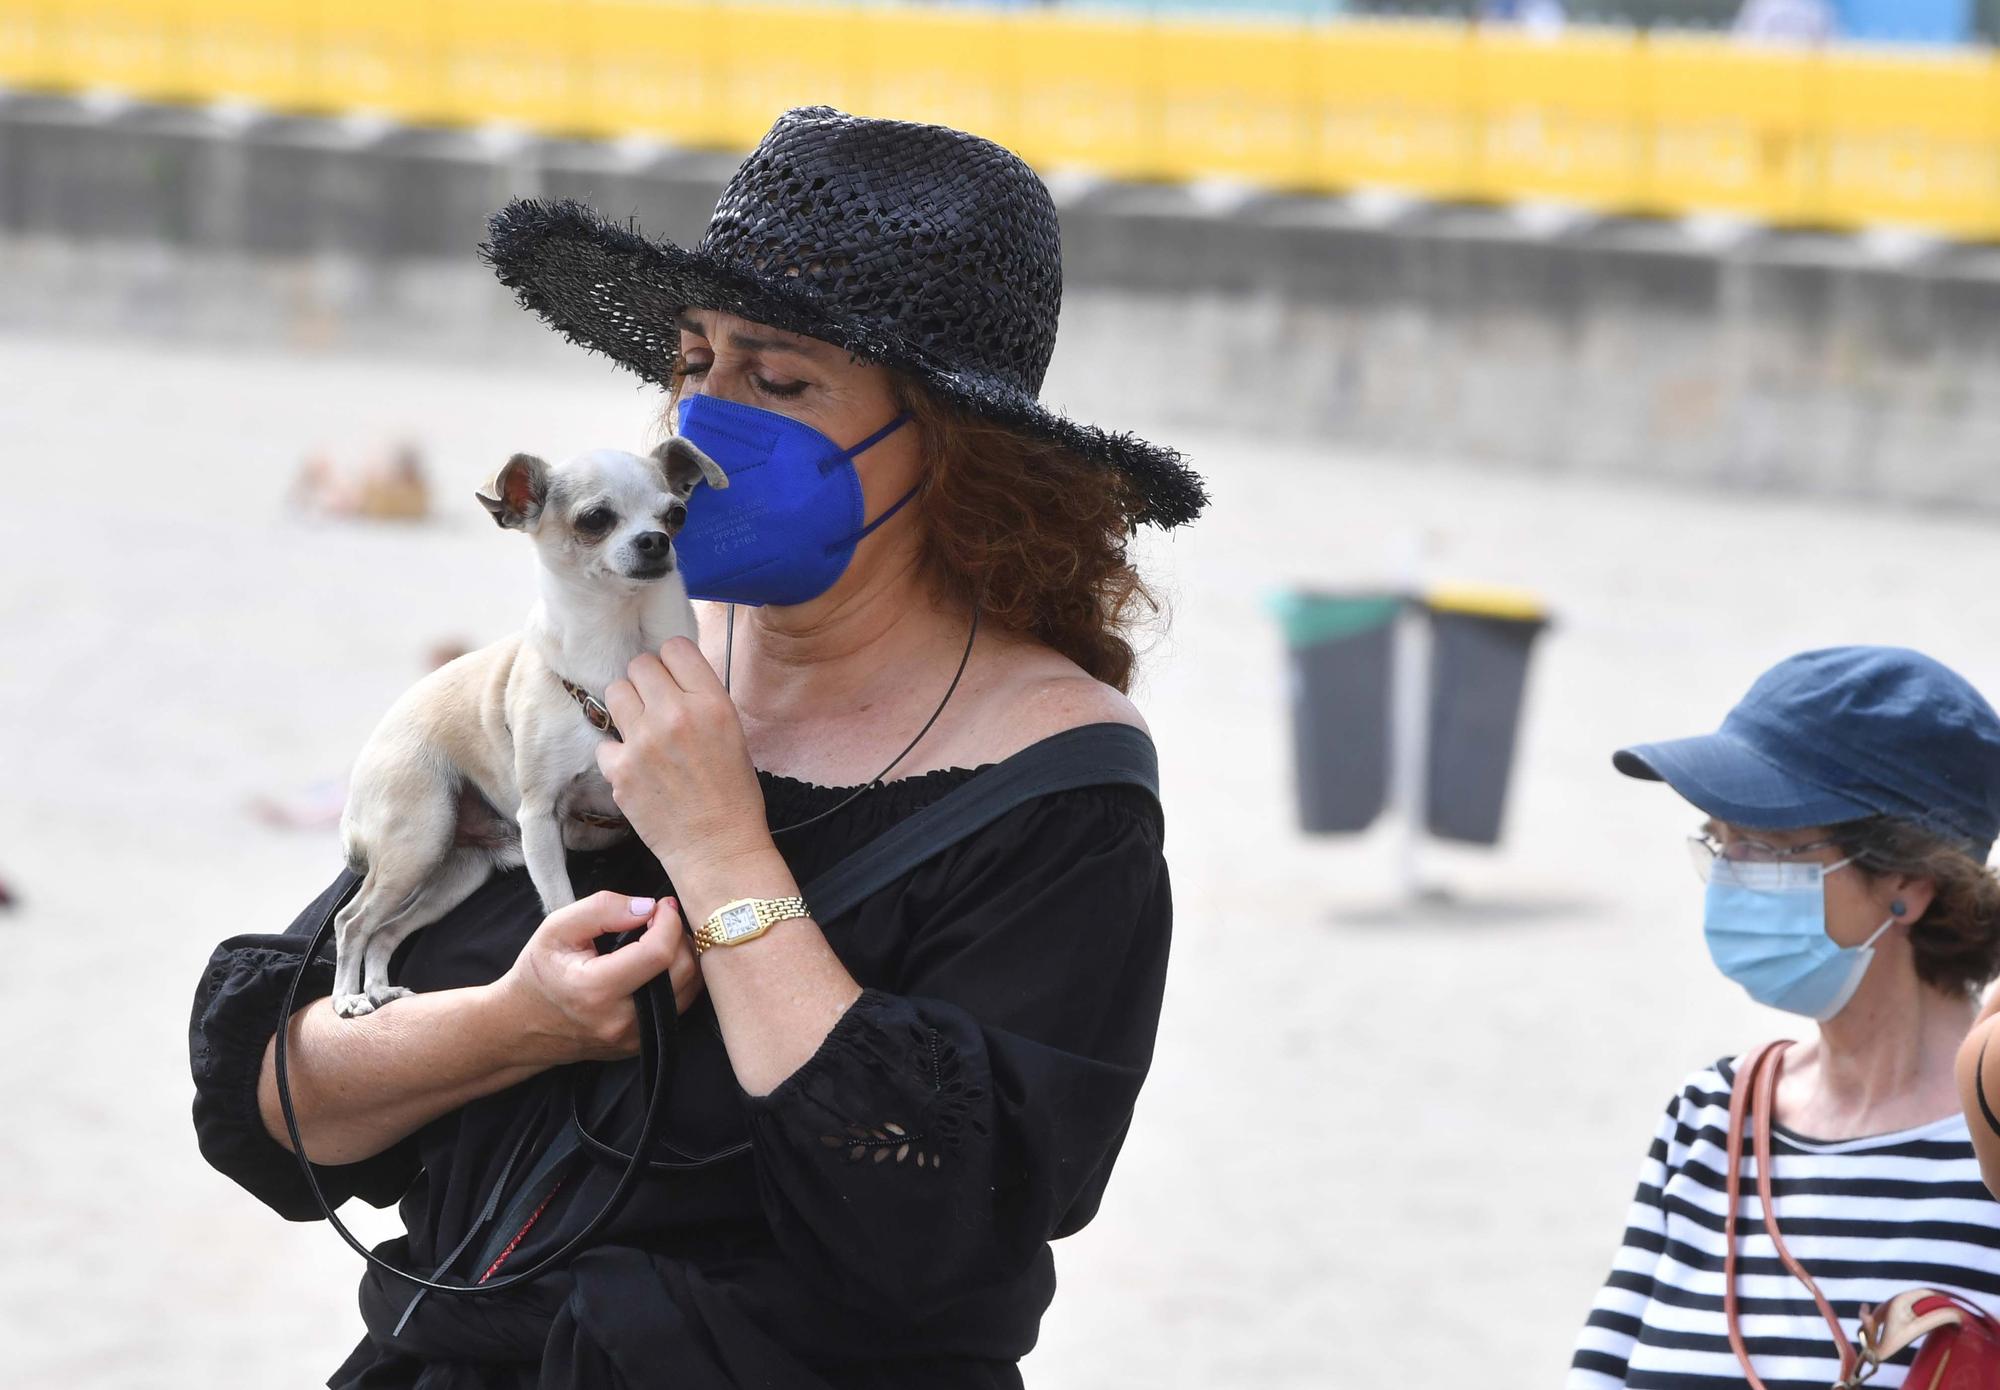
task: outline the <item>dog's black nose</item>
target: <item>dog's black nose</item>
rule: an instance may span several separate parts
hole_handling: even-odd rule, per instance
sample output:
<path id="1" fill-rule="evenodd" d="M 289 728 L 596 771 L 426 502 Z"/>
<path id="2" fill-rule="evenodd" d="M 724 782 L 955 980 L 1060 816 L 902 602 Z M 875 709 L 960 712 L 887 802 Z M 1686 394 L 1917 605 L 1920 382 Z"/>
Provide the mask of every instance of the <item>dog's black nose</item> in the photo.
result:
<path id="1" fill-rule="evenodd" d="M 648 531 L 635 536 L 631 544 L 637 554 L 648 557 L 665 555 L 670 548 L 671 540 L 668 534 L 662 531 Z"/>

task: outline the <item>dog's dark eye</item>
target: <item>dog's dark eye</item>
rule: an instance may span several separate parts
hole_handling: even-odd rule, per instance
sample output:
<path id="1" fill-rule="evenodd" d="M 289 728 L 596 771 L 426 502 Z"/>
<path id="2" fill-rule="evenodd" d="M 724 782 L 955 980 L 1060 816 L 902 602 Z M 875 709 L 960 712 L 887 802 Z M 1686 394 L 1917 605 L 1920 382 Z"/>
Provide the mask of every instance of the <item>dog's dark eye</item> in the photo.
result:
<path id="1" fill-rule="evenodd" d="M 662 515 L 663 526 L 671 532 L 676 532 L 684 526 L 687 516 L 687 509 L 684 504 L 676 503 L 669 506 Z"/>
<path id="2" fill-rule="evenodd" d="M 600 534 L 609 530 L 616 520 L 615 513 L 604 507 L 594 507 L 580 514 L 576 519 L 576 526 L 581 531 L 593 534 Z"/>

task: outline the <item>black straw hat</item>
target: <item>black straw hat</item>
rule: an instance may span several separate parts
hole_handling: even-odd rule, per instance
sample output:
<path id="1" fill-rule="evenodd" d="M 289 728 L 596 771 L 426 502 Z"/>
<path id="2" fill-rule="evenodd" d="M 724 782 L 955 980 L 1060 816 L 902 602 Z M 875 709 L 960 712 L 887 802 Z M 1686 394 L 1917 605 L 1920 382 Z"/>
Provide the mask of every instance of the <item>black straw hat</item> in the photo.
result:
<path id="1" fill-rule="evenodd" d="M 1126 474 L 1139 500 L 1133 520 L 1171 527 L 1193 520 L 1208 501 L 1202 482 L 1173 450 L 1075 422 L 1042 406 L 1037 399 L 1053 348 L 1061 298 L 1061 255 L 1057 214 L 1046 187 L 1019 157 L 990 141 L 948 127 L 855 117 L 824 106 L 787 111 L 733 175 L 694 250 L 648 239 L 574 201 L 515 200 L 493 217 L 483 255 L 522 303 L 576 342 L 662 385 L 670 381 L 678 343 L 676 319 L 688 307 L 713 308 L 828 342 L 915 378 L 942 400 Z"/>

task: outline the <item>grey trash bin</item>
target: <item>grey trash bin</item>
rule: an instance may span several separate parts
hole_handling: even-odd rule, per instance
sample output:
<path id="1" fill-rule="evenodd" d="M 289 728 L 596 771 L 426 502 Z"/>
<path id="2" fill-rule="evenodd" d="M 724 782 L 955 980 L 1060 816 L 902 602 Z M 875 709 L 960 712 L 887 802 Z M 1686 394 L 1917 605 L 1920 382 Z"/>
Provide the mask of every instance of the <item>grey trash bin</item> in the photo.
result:
<path id="1" fill-rule="evenodd" d="M 1498 844 L 1533 644 L 1549 621 L 1540 609 L 1516 599 L 1470 595 L 1454 598 L 1434 594 L 1427 599 L 1431 630 L 1429 737 L 1425 797 L 1426 827 L 1439 838 L 1484 845 Z"/>
<path id="2" fill-rule="evenodd" d="M 1396 619 L 1407 601 L 1399 595 L 1377 593 L 1344 594 L 1300 591 L 1281 595 L 1273 605 L 1288 644 L 1293 749 L 1300 828 L 1309 833 L 1357 832 L 1371 825 L 1387 803 L 1390 769 L 1390 705 Z"/>

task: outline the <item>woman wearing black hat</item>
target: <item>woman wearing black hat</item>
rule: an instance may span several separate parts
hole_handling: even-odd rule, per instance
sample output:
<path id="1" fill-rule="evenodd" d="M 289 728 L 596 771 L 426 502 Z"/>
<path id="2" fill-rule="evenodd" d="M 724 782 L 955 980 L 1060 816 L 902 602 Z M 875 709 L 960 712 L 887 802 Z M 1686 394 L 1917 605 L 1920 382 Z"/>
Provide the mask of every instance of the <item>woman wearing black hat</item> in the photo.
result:
<path id="1" fill-rule="evenodd" d="M 1666 782 L 1708 817 L 1690 846 L 1707 888 L 1703 931 L 1715 965 L 1759 1002 L 1819 1023 L 1809 1042 L 1764 1047 L 1695 1072 L 1668 1104 L 1644 1165 L 1621 1247 L 1576 1347 L 1569 1386 L 1832 1385 L 1854 1371 L 1860 1314 L 1920 1285 L 2000 1313 L 2000 1207 L 1984 1190 L 1954 1082 L 1954 1058 L 1973 1021 L 1979 989 L 2000 972 L 2000 886 L 1985 863 L 2000 826 L 2000 717 L 1966 681 L 1935 661 L 1905 649 L 1849 647 L 1799 654 L 1765 673 L 1714 734 L 1621 750 L 1613 761 L 1627 775 Z M 1904 1384 L 1910 1352 L 1875 1370 L 1871 1385 Z"/>
<path id="2" fill-rule="evenodd" d="M 335 1020 L 319 998 L 288 1029 L 292 1090 L 321 1183 L 336 1197 L 400 1202 L 409 1234 L 386 1247 L 400 1265 L 466 1282 L 532 1266 L 604 1205 L 642 1112 L 631 989 L 667 977 L 683 1010 L 664 1135 L 643 1184 L 591 1246 L 554 1273 L 493 1297 L 427 1296 L 371 1267 L 361 1290 L 366 1337 L 329 1384 L 344 1386 L 1012 1386 L 1054 1288 L 1049 1244 L 1093 1215 L 1149 1062 L 1164 975 L 1170 908 L 1151 745 L 1129 700 L 1126 621 L 1147 597 L 1123 550 L 1133 524 L 1190 521 L 1206 498 L 1174 453 L 1067 421 L 1038 405 L 1061 296 L 1056 216 L 1042 184 L 1012 154 L 974 136 L 813 108 L 787 114 L 731 180 L 697 249 L 651 243 L 574 205 L 515 204 L 496 218 L 488 258 L 521 299 L 569 336 L 666 388 L 676 424 L 731 475 L 728 491 L 697 493 L 677 549 L 690 592 L 729 605 L 696 648 L 673 643 L 603 695 L 624 741 L 604 743 L 600 761 L 636 834 L 628 850 L 572 857 L 584 901 L 543 920 L 523 874 L 501 875 L 409 945 L 395 972 L 420 992 L 358 1020 Z M 198 1135 L 209 1161 L 288 1217 L 315 1216 L 276 1109 L 271 1042 L 285 984 L 340 882 L 281 936 L 236 937 L 218 949 L 196 998 L 192 1035 Z M 594 944 L 638 921 L 645 934 L 606 956 Z"/>

